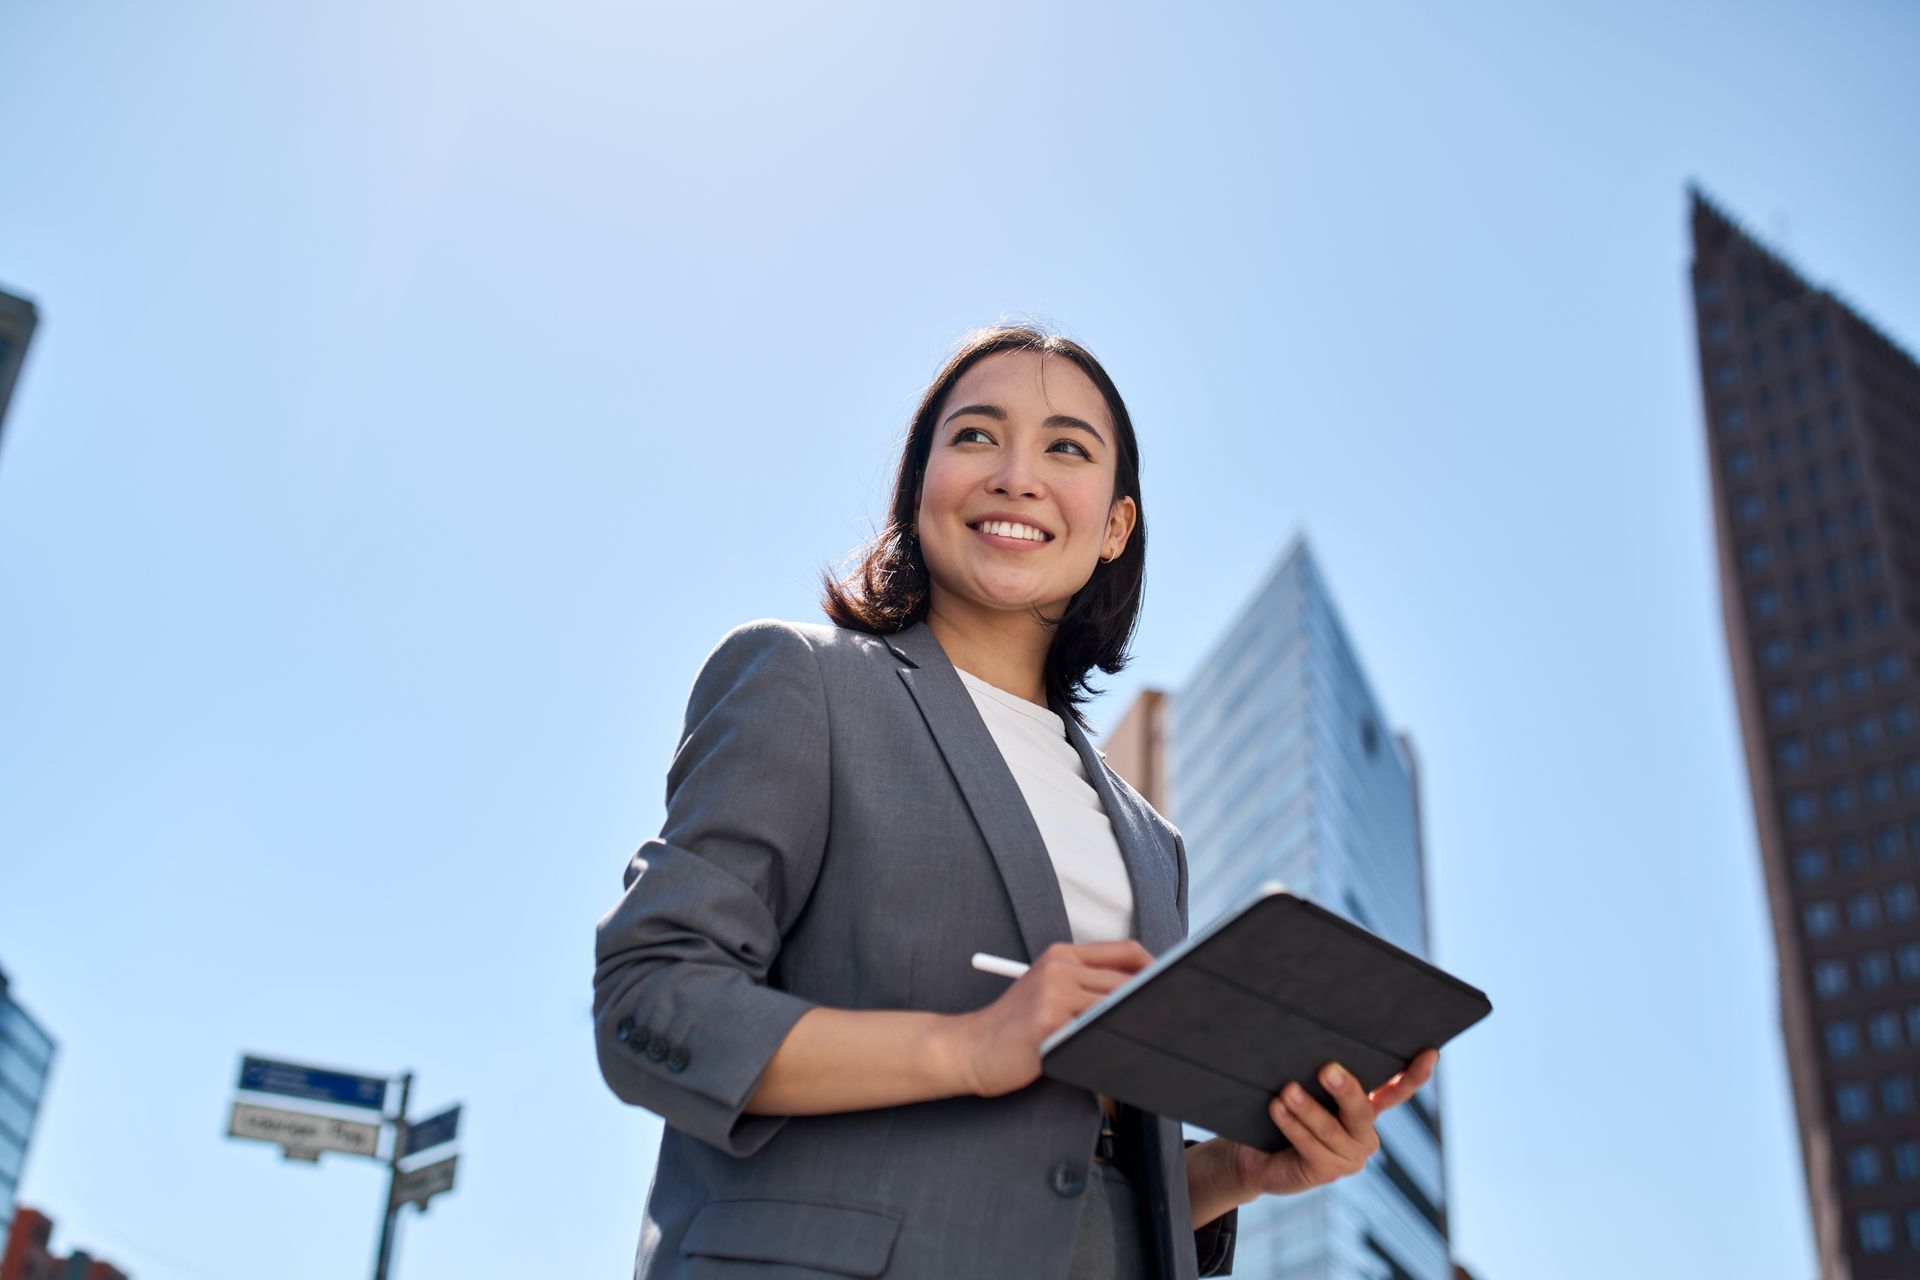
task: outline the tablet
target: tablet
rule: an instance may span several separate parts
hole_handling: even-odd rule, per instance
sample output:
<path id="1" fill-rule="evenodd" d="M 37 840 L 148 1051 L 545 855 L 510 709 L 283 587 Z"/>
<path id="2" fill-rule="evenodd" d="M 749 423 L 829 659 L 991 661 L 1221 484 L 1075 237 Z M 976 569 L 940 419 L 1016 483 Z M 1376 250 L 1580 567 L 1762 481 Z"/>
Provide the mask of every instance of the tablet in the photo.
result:
<path id="1" fill-rule="evenodd" d="M 1268 1115 L 1269 1102 L 1287 1082 L 1297 1081 L 1325 1106 L 1338 1110 L 1316 1075 L 1327 1062 L 1340 1062 L 1371 1092 L 1404 1068 L 1423 1048 L 1440 1046 L 1492 1012 L 1485 993 L 1323 908 L 1269 882 L 1050 1036 L 1042 1045 L 1042 1074 L 1273 1153 L 1290 1144 Z"/>

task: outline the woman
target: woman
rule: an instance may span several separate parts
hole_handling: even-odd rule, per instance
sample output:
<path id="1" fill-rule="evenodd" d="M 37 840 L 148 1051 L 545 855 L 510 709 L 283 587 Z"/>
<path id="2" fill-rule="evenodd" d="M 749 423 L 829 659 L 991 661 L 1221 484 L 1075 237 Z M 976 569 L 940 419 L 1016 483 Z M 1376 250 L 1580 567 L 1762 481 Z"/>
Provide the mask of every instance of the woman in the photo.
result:
<path id="1" fill-rule="evenodd" d="M 1039 1043 L 1186 934 L 1187 876 L 1180 836 L 1089 747 L 1079 714 L 1092 670 L 1118 671 L 1138 613 L 1146 542 L 1137 450 L 1127 409 L 1105 370 L 1073 341 L 1006 325 L 970 336 L 927 388 L 902 451 L 889 523 L 848 578 L 825 587 L 831 626 L 754 622 L 727 635 L 696 679 L 668 783 L 666 823 L 629 863 L 625 896 L 597 929 L 595 1007 L 600 1068 L 617 1095 L 667 1120 L 636 1265 L 640 1277 L 1191 1277 L 1228 1271 L 1234 1208 L 1260 1194 L 1296 1192 L 1356 1171 L 1377 1147 L 1372 1119 L 1423 1084 L 1437 1055 L 1431 1050 L 1371 1096 L 1332 1063 L 1320 1077 L 1337 1113 L 1290 1085 L 1271 1108 L 1291 1147 L 1273 1156 L 1220 1139 L 1183 1148 L 1178 1125 L 1040 1077 Z M 1034 962 L 1012 983 L 969 967 L 977 951 Z"/>

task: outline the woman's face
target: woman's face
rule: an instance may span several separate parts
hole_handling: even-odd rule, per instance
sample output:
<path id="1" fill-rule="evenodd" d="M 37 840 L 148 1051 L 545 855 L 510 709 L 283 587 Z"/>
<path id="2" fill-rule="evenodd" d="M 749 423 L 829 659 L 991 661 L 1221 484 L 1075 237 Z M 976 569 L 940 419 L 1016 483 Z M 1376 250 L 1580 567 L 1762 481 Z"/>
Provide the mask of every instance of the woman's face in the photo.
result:
<path id="1" fill-rule="evenodd" d="M 960 602 L 1004 612 L 1040 609 L 1053 617 L 1089 579 L 1099 559 L 1117 557 L 1134 527 L 1136 507 L 1131 497 L 1113 501 L 1117 461 L 1117 440 L 1106 402 L 1090 378 L 1071 359 L 1049 359 L 1032 352 L 1000 352 L 977 361 L 950 387 L 939 408 L 922 483 L 916 530 L 932 581 L 933 607 L 938 611 Z"/>

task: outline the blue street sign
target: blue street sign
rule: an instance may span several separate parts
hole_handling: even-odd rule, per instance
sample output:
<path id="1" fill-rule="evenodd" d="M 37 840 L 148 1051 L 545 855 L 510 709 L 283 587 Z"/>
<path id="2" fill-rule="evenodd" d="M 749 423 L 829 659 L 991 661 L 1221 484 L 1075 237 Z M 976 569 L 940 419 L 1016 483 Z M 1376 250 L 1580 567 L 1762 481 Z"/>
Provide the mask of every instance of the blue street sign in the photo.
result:
<path id="1" fill-rule="evenodd" d="M 407 1126 L 405 1141 L 400 1156 L 404 1158 L 454 1139 L 457 1133 L 461 1107 L 459 1103 L 432 1117 Z"/>
<path id="2" fill-rule="evenodd" d="M 246 1056 L 243 1061 L 238 1088 L 377 1110 L 383 1109 L 387 1082 L 384 1078 L 361 1076 Z"/>

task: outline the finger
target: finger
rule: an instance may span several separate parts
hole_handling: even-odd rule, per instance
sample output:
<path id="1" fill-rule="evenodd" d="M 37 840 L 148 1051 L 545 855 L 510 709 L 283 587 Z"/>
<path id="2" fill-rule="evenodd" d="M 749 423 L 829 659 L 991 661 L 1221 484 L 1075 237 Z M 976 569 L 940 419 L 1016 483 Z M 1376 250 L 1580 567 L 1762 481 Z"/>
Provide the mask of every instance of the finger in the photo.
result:
<path id="1" fill-rule="evenodd" d="M 1336 1102 L 1342 1127 L 1359 1145 L 1362 1159 L 1369 1157 L 1379 1146 L 1374 1124 L 1375 1109 L 1366 1091 L 1356 1078 L 1337 1063 L 1330 1063 L 1320 1071 L 1320 1081 Z"/>
<path id="2" fill-rule="evenodd" d="M 1355 1138 L 1339 1120 L 1297 1083 L 1289 1083 L 1280 1091 L 1280 1099 L 1338 1160 L 1349 1163 L 1363 1162 L 1368 1154 L 1359 1140 Z"/>
<path id="3" fill-rule="evenodd" d="M 1428 1049 L 1419 1054 L 1407 1068 L 1393 1077 L 1370 1096 L 1376 1115 L 1401 1104 L 1429 1080 L 1438 1059 L 1438 1050 Z"/>
<path id="4" fill-rule="evenodd" d="M 1316 1183 L 1330 1181 L 1345 1171 L 1345 1163 L 1324 1142 L 1302 1118 L 1285 1105 L 1281 1097 L 1277 1096 L 1271 1101 L 1269 1109 L 1276 1125 L 1291 1144 L 1300 1162 Z"/>
<path id="5" fill-rule="evenodd" d="M 1137 941 L 1129 939 L 1109 942 L 1074 944 L 1067 948 L 1080 963 L 1094 969 L 1118 971 L 1130 974 L 1145 968 L 1153 962 L 1153 955 Z"/>

